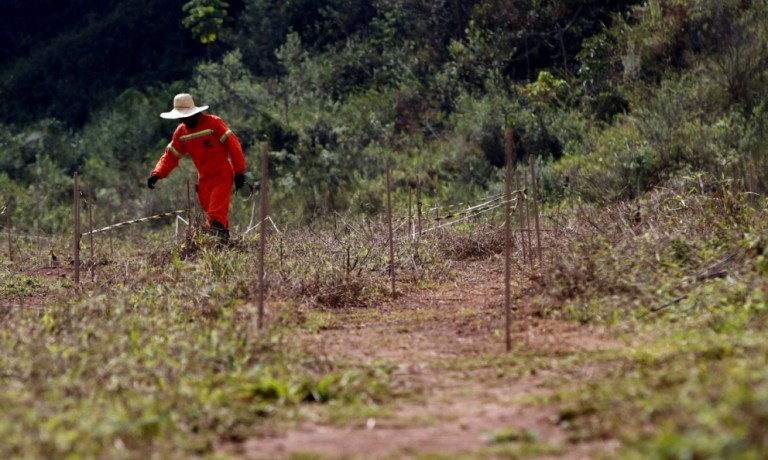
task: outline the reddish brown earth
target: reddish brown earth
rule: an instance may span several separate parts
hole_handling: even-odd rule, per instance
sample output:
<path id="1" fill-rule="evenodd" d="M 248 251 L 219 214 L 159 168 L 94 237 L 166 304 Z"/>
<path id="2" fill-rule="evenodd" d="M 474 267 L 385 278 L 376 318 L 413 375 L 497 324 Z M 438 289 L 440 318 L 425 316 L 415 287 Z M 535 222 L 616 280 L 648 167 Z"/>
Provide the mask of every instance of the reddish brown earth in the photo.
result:
<path id="1" fill-rule="evenodd" d="M 275 428 L 273 432 L 225 450 L 245 458 L 260 459 L 300 458 L 358 459 L 396 459 L 435 455 L 441 458 L 610 458 L 617 445 L 614 441 L 586 444 L 570 443 L 567 432 L 557 424 L 557 408 L 540 401 L 555 388 L 585 382 L 599 374 L 599 366 L 578 363 L 571 366 L 552 365 L 553 359 L 586 354 L 619 346 L 601 329 L 584 327 L 575 323 L 542 319 L 533 312 L 514 311 L 512 327 L 512 353 L 505 354 L 502 277 L 501 269 L 475 264 L 466 272 L 473 273 L 454 286 L 404 295 L 374 314 L 350 311 L 334 314 L 331 326 L 293 338 L 300 346 L 323 353 L 332 359 L 369 364 L 379 363 L 396 367 L 395 390 L 402 395 L 383 405 L 388 416 L 339 424 L 307 419 L 287 428 Z M 488 434 L 511 430 L 533 434 L 536 440 L 532 447 L 493 444 L 487 441 Z"/>

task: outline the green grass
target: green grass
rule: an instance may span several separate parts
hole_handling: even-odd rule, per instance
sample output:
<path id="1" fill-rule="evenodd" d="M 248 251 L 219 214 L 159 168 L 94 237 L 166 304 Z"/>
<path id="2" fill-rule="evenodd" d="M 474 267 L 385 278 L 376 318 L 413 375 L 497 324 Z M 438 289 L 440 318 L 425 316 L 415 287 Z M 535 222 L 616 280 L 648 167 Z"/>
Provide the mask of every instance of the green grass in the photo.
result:
<path id="1" fill-rule="evenodd" d="M 213 454 L 216 442 L 241 440 L 256 436 L 270 423 L 292 419 L 300 406 L 349 406 L 347 419 L 369 415 L 388 394 L 388 369 L 346 364 L 286 346 L 281 327 L 258 332 L 245 276 L 240 274 L 250 257 L 248 252 L 201 251 L 199 258 L 185 262 L 175 260 L 170 271 L 143 258 L 102 268 L 99 275 L 110 282 L 90 287 L 78 295 L 63 296 L 37 309 L 5 312 L 0 338 L 0 402 L 0 456 L 4 458 L 120 458 L 141 456 L 175 458 Z M 21 275 L 12 275 L 3 286 L 17 286 L 20 279 L 26 296 L 45 293 L 45 282 Z"/>
<path id="2" fill-rule="evenodd" d="M 13 299 L 20 299 L 43 295 L 47 293 L 50 288 L 46 280 L 36 276 L 32 276 L 19 273 L 4 272 L 0 277 L 0 298 Z"/>

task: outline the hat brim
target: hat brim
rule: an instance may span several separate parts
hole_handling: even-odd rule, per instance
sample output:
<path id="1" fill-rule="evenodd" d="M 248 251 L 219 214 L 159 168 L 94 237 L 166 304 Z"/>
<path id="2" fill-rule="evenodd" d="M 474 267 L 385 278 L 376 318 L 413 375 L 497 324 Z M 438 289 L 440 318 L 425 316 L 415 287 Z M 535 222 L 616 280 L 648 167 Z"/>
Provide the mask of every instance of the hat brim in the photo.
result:
<path id="1" fill-rule="evenodd" d="M 180 119 L 189 117 L 201 112 L 207 110 L 209 106 L 202 106 L 188 109 L 179 110 L 174 108 L 172 111 L 168 112 L 161 113 L 159 117 L 166 119 Z"/>

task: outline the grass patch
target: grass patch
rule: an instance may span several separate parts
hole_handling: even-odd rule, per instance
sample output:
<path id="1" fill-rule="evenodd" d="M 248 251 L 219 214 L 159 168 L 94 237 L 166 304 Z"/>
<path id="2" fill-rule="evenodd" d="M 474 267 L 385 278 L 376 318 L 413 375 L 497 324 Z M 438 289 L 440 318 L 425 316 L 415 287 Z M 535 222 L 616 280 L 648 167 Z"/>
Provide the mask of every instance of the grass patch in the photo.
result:
<path id="1" fill-rule="evenodd" d="M 0 335 L 0 348 L 7 350 L 0 359 L 0 458 L 119 458 L 141 456 L 171 458 L 212 455 L 218 442 L 238 442 L 257 435 L 270 424 L 295 417 L 301 407 L 330 405 L 355 407 L 362 415 L 366 406 L 375 407 L 390 396 L 388 369 L 346 364 L 288 346 L 283 336 L 289 329 L 282 327 L 257 332 L 250 300 L 253 294 L 244 268 L 254 257 L 250 251 L 200 250 L 193 258 L 169 260 L 160 254 L 147 258 L 139 257 L 101 267 L 98 281 L 87 284 L 87 290 L 61 297 L 36 310 L 17 309 L 5 313 Z M 4 278 L 4 287 L 20 285 L 36 296 L 49 287 L 41 281 L 19 274 Z"/>
<path id="2" fill-rule="evenodd" d="M 28 275 L 21 273 L 3 273 L 0 277 L 0 297 L 8 299 L 19 299 L 45 295 L 49 291 L 48 281 L 35 276 Z"/>

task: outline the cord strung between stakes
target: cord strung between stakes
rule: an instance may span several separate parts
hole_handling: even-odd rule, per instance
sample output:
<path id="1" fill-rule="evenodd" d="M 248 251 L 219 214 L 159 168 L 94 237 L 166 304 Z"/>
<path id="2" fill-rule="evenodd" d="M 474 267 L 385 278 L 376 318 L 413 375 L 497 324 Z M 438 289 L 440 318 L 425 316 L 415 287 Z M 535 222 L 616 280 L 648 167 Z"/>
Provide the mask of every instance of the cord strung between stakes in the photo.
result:
<path id="1" fill-rule="evenodd" d="M 161 218 L 174 216 L 188 212 L 185 210 L 178 210 L 176 211 L 168 212 L 148 217 L 132 220 L 111 225 L 106 227 L 81 234 L 81 237 L 104 232 L 120 227 L 144 222 L 161 219 Z"/>

